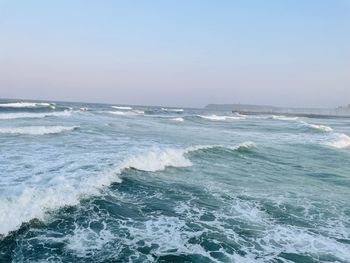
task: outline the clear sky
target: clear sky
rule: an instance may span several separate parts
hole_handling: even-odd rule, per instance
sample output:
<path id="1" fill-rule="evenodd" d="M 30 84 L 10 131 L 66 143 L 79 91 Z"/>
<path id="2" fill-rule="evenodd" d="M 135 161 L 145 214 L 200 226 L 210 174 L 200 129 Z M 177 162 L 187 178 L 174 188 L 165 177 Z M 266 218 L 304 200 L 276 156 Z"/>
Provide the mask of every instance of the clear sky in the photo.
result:
<path id="1" fill-rule="evenodd" d="M 109 0 L 76 0 L 36 1 L 0 0 L 0 97 L 117 103 L 128 104 L 181 106 L 203 106 L 208 103 L 246 103 L 299 106 L 325 107 L 350 104 L 350 0 L 153 0 Z"/>

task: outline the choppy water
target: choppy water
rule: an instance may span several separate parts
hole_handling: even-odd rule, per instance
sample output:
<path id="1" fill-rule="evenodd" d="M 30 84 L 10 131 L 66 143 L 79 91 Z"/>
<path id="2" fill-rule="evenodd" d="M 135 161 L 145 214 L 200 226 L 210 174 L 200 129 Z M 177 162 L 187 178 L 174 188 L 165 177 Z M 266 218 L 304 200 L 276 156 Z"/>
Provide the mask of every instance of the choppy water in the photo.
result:
<path id="1" fill-rule="evenodd" d="M 204 110 L 88 104 L 58 103 L 42 103 L 3 101 L 0 105 L 0 262 L 350 262 L 350 119 L 313 119 L 278 116 L 243 116 L 222 112 L 208 112 Z"/>

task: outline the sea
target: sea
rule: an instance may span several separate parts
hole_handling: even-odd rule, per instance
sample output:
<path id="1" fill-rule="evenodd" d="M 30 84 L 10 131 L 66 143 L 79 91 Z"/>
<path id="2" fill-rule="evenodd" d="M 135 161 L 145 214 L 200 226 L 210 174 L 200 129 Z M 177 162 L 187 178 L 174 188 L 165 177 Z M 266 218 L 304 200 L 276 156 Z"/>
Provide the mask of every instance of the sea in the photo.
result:
<path id="1" fill-rule="evenodd" d="M 350 118 L 306 118 L 265 114 L 247 116 L 227 111 L 165 107 L 14 100 L 0 100 L 0 262 L 201 262 L 271 262 L 275 263 L 294 262 L 350 262 Z"/>

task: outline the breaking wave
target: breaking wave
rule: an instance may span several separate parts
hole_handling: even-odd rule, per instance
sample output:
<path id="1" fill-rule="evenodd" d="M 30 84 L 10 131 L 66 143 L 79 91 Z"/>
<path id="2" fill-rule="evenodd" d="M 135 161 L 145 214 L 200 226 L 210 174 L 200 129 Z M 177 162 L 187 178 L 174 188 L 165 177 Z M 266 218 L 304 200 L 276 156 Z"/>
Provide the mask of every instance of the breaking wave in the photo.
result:
<path id="1" fill-rule="evenodd" d="M 15 102 L 13 103 L 0 103 L 0 107 L 9 108 L 30 108 L 45 107 L 49 107 L 53 108 L 55 107 L 54 104 L 47 103 L 43 103 L 25 102 Z"/>
<path id="2" fill-rule="evenodd" d="M 330 139 L 322 143 L 325 145 L 336 148 L 341 149 L 346 148 L 350 146 L 350 137 L 347 135 L 345 134 L 335 133 L 330 136 Z"/>
<path id="3" fill-rule="evenodd" d="M 234 120 L 238 120 L 245 119 L 245 117 L 241 116 L 228 116 L 212 115 L 198 115 L 199 118 L 200 116 L 200 118 L 212 121 L 217 121 Z"/>
<path id="4" fill-rule="evenodd" d="M 122 110 L 131 110 L 134 108 L 127 106 L 111 106 L 112 108 Z"/>
<path id="5" fill-rule="evenodd" d="M 302 121 L 301 120 L 301 124 L 304 125 L 304 126 L 316 131 L 323 132 L 331 132 L 334 130 L 331 127 L 324 125 L 310 124 L 306 122 Z"/>
<path id="6" fill-rule="evenodd" d="M 38 135 L 55 134 L 74 130 L 78 128 L 77 126 L 68 127 L 62 126 L 30 126 L 26 127 L 17 127 L 9 128 L 11 127 L 0 128 L 0 134 L 13 134 Z"/>
<path id="7" fill-rule="evenodd" d="M 58 209 L 64 206 L 79 204 L 80 199 L 84 197 L 101 194 L 101 189 L 110 185 L 115 182 L 121 182 L 119 175 L 126 169 L 135 169 L 145 171 L 154 172 L 163 170 L 169 167 L 188 167 L 193 165 L 186 155 L 195 152 L 217 147 L 226 147 L 224 146 L 209 145 L 207 146 L 196 146 L 183 149 L 152 149 L 146 153 L 137 155 L 126 159 L 112 170 L 108 172 L 89 176 L 83 180 L 74 180 L 71 178 L 60 177 L 55 184 L 41 189 L 26 186 L 18 197 L 9 199 L 0 199 L 0 206 L 1 212 L 7 216 L 0 217 L 0 235 L 7 235 L 8 233 L 17 229 L 24 223 L 36 218 L 44 221 L 47 211 Z M 255 147 L 255 143 L 248 142 L 235 146 L 226 148 L 234 150 L 240 150 Z"/>
<path id="8" fill-rule="evenodd" d="M 131 116 L 144 115 L 144 111 L 140 110 L 133 110 L 131 111 L 107 111 L 107 113 L 115 115 L 124 116 Z"/>
<path id="9" fill-rule="evenodd" d="M 162 111 L 171 112 L 183 112 L 184 110 L 185 109 L 175 108 L 161 108 Z"/>
<path id="10" fill-rule="evenodd" d="M 243 151 L 251 149 L 256 147 L 255 143 L 251 142 L 245 142 L 235 146 L 213 145 L 202 145 L 194 146 L 183 149 L 153 149 L 147 153 L 134 156 L 126 160 L 121 166 L 121 170 L 130 168 L 145 171 L 153 172 L 163 170 L 167 167 L 187 167 L 192 166 L 192 162 L 187 158 L 187 154 L 190 154 L 195 152 L 204 151 L 209 149 L 222 148 L 229 150 L 238 151 Z"/>
<path id="11" fill-rule="evenodd" d="M 173 118 L 170 120 L 178 122 L 183 122 L 184 120 L 184 118 L 180 117 L 176 118 Z"/>
<path id="12" fill-rule="evenodd" d="M 294 121 L 300 119 L 297 117 L 291 117 L 280 115 L 274 115 L 270 117 L 271 119 L 285 121 Z"/>
<path id="13" fill-rule="evenodd" d="M 67 111 L 55 112 L 36 113 L 25 112 L 17 113 L 4 113 L 0 114 L 0 120 L 14 119 L 29 118 L 36 118 L 55 117 L 64 117 L 71 116 L 72 113 L 73 112 L 65 110 Z"/>

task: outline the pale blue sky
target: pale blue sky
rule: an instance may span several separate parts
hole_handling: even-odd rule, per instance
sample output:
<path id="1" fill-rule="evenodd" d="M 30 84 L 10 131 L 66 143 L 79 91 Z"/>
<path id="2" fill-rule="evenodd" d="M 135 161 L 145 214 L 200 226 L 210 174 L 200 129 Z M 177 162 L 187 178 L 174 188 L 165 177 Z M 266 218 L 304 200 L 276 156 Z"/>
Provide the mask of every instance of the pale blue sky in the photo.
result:
<path id="1" fill-rule="evenodd" d="M 30 1 L 0 0 L 0 97 L 99 102 L 130 104 L 189 106 L 201 107 L 208 103 L 248 103 L 299 106 L 327 107 L 350 103 L 350 0 L 244 0 L 238 1 L 210 0 L 138 0 L 113 1 L 101 0 L 90 1 L 84 0 Z"/>

